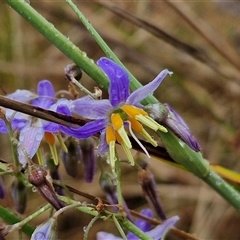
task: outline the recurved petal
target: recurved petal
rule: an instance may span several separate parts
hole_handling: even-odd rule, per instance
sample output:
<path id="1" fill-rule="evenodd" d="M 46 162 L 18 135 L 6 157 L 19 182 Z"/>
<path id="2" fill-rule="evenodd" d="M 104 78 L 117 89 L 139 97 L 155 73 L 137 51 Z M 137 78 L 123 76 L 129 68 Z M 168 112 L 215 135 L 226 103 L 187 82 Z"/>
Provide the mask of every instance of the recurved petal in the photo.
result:
<path id="1" fill-rule="evenodd" d="M 104 58 L 100 58 L 97 62 L 98 66 L 103 70 L 108 77 L 110 81 L 109 90 L 109 98 L 111 103 L 113 107 L 117 107 L 121 102 L 125 102 L 129 95 L 129 84 L 130 82 L 129 77 L 126 71 L 120 66 L 111 60 L 107 58 L 103 57 Z"/>
<path id="2" fill-rule="evenodd" d="M 87 123 L 78 130 L 79 138 L 83 138 L 84 139 L 94 135 L 95 134 L 102 131 L 106 126 L 107 122 L 106 119 L 99 119 L 101 120 L 97 120 Z"/>
<path id="3" fill-rule="evenodd" d="M 44 131 L 42 127 L 35 127 L 27 126 L 20 131 L 19 140 L 22 147 L 18 147 L 19 161 L 24 167 L 28 160 L 26 154 L 26 152 L 27 152 L 31 159 L 34 155 L 35 155 L 39 147 L 41 141 L 44 135 Z M 25 149 L 24 152 L 22 148 L 23 148 Z"/>
<path id="4" fill-rule="evenodd" d="M 153 93 L 158 87 L 164 79 L 165 78 L 167 74 L 172 74 L 172 72 L 171 72 L 166 69 L 162 71 L 156 76 L 156 78 L 147 84 L 139 88 L 130 94 L 126 101 L 126 104 L 131 105 L 135 105 L 139 103 L 145 98 Z"/>
<path id="5" fill-rule="evenodd" d="M 88 100 L 84 98 L 85 99 L 79 99 L 72 101 L 72 102 L 69 106 L 72 113 L 76 114 L 85 118 L 96 120 L 101 119 L 103 119 L 107 117 L 109 112 L 112 110 L 112 107 L 109 101 L 110 100 Z"/>

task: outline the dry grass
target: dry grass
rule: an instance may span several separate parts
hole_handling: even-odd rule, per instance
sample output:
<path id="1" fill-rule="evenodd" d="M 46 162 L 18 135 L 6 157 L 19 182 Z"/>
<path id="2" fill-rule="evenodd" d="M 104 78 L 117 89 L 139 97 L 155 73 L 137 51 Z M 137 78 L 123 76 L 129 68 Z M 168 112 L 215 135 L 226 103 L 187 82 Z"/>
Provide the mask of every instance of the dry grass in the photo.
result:
<path id="1" fill-rule="evenodd" d="M 113 1 L 119 8 L 114 8 L 121 16 L 96 3 L 79 1 L 78 6 L 118 56 L 134 75 L 144 84 L 152 80 L 161 69 L 167 68 L 173 71 L 174 75 L 166 80 L 157 91 L 156 95 L 160 101 L 170 103 L 184 118 L 201 144 L 204 157 L 212 163 L 218 164 L 240 172 L 240 133 L 239 129 L 240 103 L 240 58 L 239 54 L 240 32 L 239 2 L 220 3 L 199 1 L 190 2 L 188 1 L 168 3 L 164 1 Z M 240 218 L 239 214 L 205 184 L 192 175 L 165 165 L 152 159 L 150 164 L 157 181 L 162 202 L 168 216 L 178 214 L 181 218 L 177 227 L 193 234 L 199 239 L 236 240 L 240 238 L 239 222 Z M 63 69 L 70 61 L 5 4 L 0 8 L 0 85 L 8 93 L 13 91 L 17 88 L 35 89 L 36 83 L 42 79 L 49 79 L 53 82 L 56 89 L 66 89 L 67 85 L 64 79 Z M 102 52 L 65 2 L 45 1 L 34 1 L 30 3 L 91 58 L 95 60 L 102 56 Z M 90 219 L 83 214 L 73 212 L 69 214 L 64 214 L 60 220 L 60 239 L 81 239 L 82 227 L 88 224 Z M 131 208 L 138 210 L 143 207 L 145 203 L 140 188 L 137 183 L 136 172 L 126 167 L 123 183 L 123 193 Z M 67 176 L 63 169 L 62 177 L 69 185 L 95 196 L 103 196 L 98 185 L 98 174 L 93 184 L 87 184 L 81 179 L 76 181 Z M 99 222 L 93 228 L 91 232 L 92 240 L 96 231 L 103 230 L 116 232 L 115 227 L 107 223 Z M 139 17 L 139 21 L 134 24 L 124 19 L 129 15 L 118 9 L 120 8 Z M 9 160 L 9 153 L 3 150 L 8 143 L 3 138 L 1 146 L 1 157 Z M 28 206 L 28 212 L 32 212 L 39 202 L 32 197 Z M 84 75 L 83 83 L 92 89 L 94 85 L 93 81 Z M 141 25 L 144 29 L 135 24 L 143 24 L 140 20 L 144 20 L 153 25 Z M 183 239 L 171 233 L 167 239 Z M 6 206 L 11 206 L 10 197 L 2 203 Z M 156 28 L 161 29 L 164 34 L 160 35 Z M 166 39 L 166 33 L 173 37 Z M 155 36 L 150 32 L 155 29 Z"/>

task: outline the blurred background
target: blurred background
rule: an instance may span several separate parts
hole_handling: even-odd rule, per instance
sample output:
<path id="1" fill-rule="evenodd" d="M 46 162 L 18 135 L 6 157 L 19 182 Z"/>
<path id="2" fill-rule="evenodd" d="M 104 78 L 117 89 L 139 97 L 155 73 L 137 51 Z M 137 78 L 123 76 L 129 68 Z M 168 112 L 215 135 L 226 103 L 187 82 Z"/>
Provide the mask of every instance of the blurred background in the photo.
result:
<path id="1" fill-rule="evenodd" d="M 142 84 L 148 83 L 165 67 L 175 73 L 165 80 L 155 93 L 159 101 L 168 103 L 177 110 L 187 122 L 193 134 L 201 143 L 203 156 L 213 164 L 218 164 L 240 173 L 240 107 L 240 1 L 223 2 L 215 1 L 183 1 L 179 2 L 157 1 L 106 1 L 102 2 L 78 1 L 77 5 L 116 54 Z M 178 228 L 192 234 L 198 239 L 236 240 L 240 238 L 239 213 L 205 184 L 192 175 L 150 158 L 150 167 L 156 179 L 160 197 L 167 216 L 180 215 L 180 220 L 177 224 Z M 10 93 L 18 89 L 27 89 L 35 91 L 39 80 L 48 79 L 53 83 L 56 90 L 67 89 L 67 82 L 64 78 L 64 68 L 71 61 L 7 5 L 2 3 L 0 10 L 0 80 L 1 94 Z M 96 60 L 104 54 L 67 4 L 63 1 L 31 1 L 31 5 L 91 58 Z M 84 226 L 92 219 L 84 213 L 70 210 L 59 217 L 59 239 L 82 239 Z M 130 208 L 138 211 L 147 206 L 137 181 L 137 172 L 126 166 L 123 170 L 123 194 Z M 99 172 L 95 177 L 93 183 L 87 185 L 81 177 L 77 180 L 67 176 L 66 171 L 60 166 L 61 177 L 66 184 L 97 197 L 105 197 L 98 184 Z M 94 239 L 97 231 L 110 231 L 118 235 L 115 225 L 98 220 L 90 231 L 90 239 Z M 26 216 L 45 203 L 36 193 L 30 192 L 26 211 L 21 217 Z M 11 162 L 8 139 L 1 135 L 0 157 Z M 82 84 L 92 90 L 96 83 L 84 73 Z M 1 201 L 2 206 L 12 208 L 13 204 L 9 190 L 7 198 Z M 34 220 L 33 224 L 39 224 L 47 218 L 47 214 Z M 4 179 L 6 186 L 10 189 L 13 179 L 9 177 Z M 166 239 L 185 239 L 170 233 Z M 87 201 L 89 200 L 75 195 L 76 200 Z M 18 238 L 14 233 L 6 239 Z"/>

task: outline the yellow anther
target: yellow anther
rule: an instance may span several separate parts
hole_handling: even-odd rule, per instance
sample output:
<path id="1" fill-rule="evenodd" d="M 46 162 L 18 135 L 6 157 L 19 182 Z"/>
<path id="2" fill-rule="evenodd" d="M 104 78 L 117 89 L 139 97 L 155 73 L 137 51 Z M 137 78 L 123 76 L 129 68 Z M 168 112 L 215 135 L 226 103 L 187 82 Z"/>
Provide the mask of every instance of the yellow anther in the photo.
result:
<path id="1" fill-rule="evenodd" d="M 117 131 L 116 133 L 116 139 L 119 144 L 120 144 L 124 141 L 122 139 L 118 133 Z"/>
<path id="2" fill-rule="evenodd" d="M 107 126 L 106 131 L 106 141 L 109 145 L 110 143 L 110 142 L 114 141 L 115 143 L 116 140 L 115 131 L 111 126 Z"/>
<path id="3" fill-rule="evenodd" d="M 132 129 L 137 132 L 142 132 L 143 131 L 143 127 L 138 121 L 133 118 L 129 118 L 128 120 L 130 121 Z"/>
<path id="4" fill-rule="evenodd" d="M 124 105 L 123 107 L 122 105 L 122 110 L 130 117 L 135 118 L 136 115 L 140 115 L 140 114 L 144 116 L 147 116 L 148 115 L 144 110 L 131 105 Z"/>
<path id="5" fill-rule="evenodd" d="M 114 129 L 118 131 L 123 125 L 123 121 L 121 117 L 118 113 L 113 113 L 111 116 L 111 122 L 113 126 Z"/>

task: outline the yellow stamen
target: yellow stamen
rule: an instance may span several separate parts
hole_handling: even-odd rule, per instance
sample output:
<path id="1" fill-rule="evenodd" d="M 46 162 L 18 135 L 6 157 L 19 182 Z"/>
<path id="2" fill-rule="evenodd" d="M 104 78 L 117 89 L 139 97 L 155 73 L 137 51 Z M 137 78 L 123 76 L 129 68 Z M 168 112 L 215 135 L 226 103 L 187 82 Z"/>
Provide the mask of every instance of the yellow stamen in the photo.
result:
<path id="1" fill-rule="evenodd" d="M 59 133 L 58 135 L 57 133 L 57 137 L 61 147 L 64 152 L 68 153 L 68 149 L 65 144 L 63 138 L 61 134 Z"/>
<path id="2" fill-rule="evenodd" d="M 115 141 L 110 141 L 109 144 L 109 161 L 112 171 L 115 172 L 115 157 L 116 159 L 115 154 Z"/>
<path id="3" fill-rule="evenodd" d="M 155 120 L 148 116 L 145 117 L 152 122 L 157 125 L 159 130 L 166 133 L 167 132 L 169 131 L 163 126 L 156 122 Z"/>
<path id="4" fill-rule="evenodd" d="M 137 120 L 133 118 L 132 118 L 127 119 L 131 122 L 131 126 L 134 131 L 135 129 L 135 131 L 140 133 L 141 131 L 142 133 L 143 127 Z"/>
<path id="5" fill-rule="evenodd" d="M 117 131 L 123 126 L 123 121 L 120 115 L 121 114 L 115 113 L 114 112 L 111 116 L 111 121 L 114 129 Z"/>
<path id="6" fill-rule="evenodd" d="M 135 161 L 134 160 L 130 149 L 126 146 L 124 142 L 122 142 L 121 145 L 128 159 L 131 166 L 134 166 L 135 165 Z"/>
<path id="7" fill-rule="evenodd" d="M 53 145 L 49 144 L 49 146 L 53 160 L 55 165 L 58 165 L 59 161 L 58 160 L 58 156 L 56 146 L 54 143 Z"/>
<path id="8" fill-rule="evenodd" d="M 138 121 L 133 118 L 129 118 L 129 120 L 131 123 L 131 125 L 132 129 L 144 136 L 144 138 L 148 140 L 152 145 L 156 147 L 158 145 L 157 143 L 148 133 Z"/>
<path id="9" fill-rule="evenodd" d="M 144 110 L 131 105 L 124 105 L 123 107 L 122 105 L 122 109 L 126 114 L 127 112 L 127 115 L 133 118 L 135 118 L 136 115 L 143 114 L 141 115 L 146 116 L 148 115 Z"/>
<path id="10" fill-rule="evenodd" d="M 128 148 L 132 148 L 132 146 L 128 136 L 125 130 L 123 125 L 123 121 L 120 115 L 121 114 L 116 113 L 111 115 L 111 122 L 113 126 L 113 127 L 118 133 Z"/>
<path id="11" fill-rule="evenodd" d="M 109 145 L 111 141 L 116 141 L 116 137 L 114 129 L 110 126 L 107 126 L 106 131 L 106 141 Z"/>
<path id="12" fill-rule="evenodd" d="M 113 172 L 115 172 L 115 147 L 116 137 L 116 133 L 114 129 L 110 126 L 107 126 L 106 131 L 106 142 L 108 143 L 109 147 L 109 162 Z"/>
<path id="13" fill-rule="evenodd" d="M 155 147 L 159 146 L 158 145 L 156 141 L 151 137 L 147 131 L 143 128 L 143 131 L 141 133 L 144 137 L 146 139 Z"/>
<path id="14" fill-rule="evenodd" d="M 42 156 L 44 156 L 43 152 L 43 148 L 40 146 L 38 149 L 36 155 L 37 153 L 37 159 L 40 166 L 44 166 L 44 157 Z"/>

